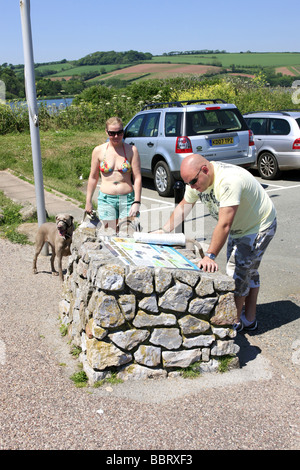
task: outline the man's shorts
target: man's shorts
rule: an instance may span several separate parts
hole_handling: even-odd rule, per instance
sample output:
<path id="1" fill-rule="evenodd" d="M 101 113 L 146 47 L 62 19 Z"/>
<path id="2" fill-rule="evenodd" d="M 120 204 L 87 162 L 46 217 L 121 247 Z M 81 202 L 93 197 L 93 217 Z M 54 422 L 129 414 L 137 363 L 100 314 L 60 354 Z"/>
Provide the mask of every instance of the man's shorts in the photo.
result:
<path id="1" fill-rule="evenodd" d="M 111 195 L 103 193 L 99 190 L 98 201 L 98 216 L 100 220 L 110 221 L 114 220 L 121 219 L 128 217 L 130 210 L 131 206 L 134 201 L 134 190 L 130 193 L 123 195 Z"/>
<path id="2" fill-rule="evenodd" d="M 258 270 L 262 257 L 265 251 L 275 234 L 277 226 L 276 217 L 270 227 L 263 231 L 257 234 L 253 234 L 238 238 L 233 238 L 229 236 L 227 248 L 227 259 L 226 274 L 234 278 L 235 282 L 235 295 L 240 296 L 247 296 L 251 288 L 260 287 L 260 282 Z"/>

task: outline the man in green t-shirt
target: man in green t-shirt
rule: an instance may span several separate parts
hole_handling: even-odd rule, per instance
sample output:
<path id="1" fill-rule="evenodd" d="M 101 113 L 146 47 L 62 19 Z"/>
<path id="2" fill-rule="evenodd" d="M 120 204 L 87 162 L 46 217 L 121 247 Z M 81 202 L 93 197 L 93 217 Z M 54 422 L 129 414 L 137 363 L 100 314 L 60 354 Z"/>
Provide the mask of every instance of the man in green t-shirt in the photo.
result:
<path id="1" fill-rule="evenodd" d="M 198 265 L 204 271 L 213 272 L 219 269 L 215 260 L 227 239 L 227 263 L 226 272 L 235 279 L 235 299 L 237 310 L 237 319 L 234 326 L 237 331 L 246 330 L 253 330 L 257 328 L 256 313 L 257 296 L 260 288 L 258 269 L 262 256 L 276 231 L 276 210 L 270 198 L 254 177 L 246 170 L 238 166 L 220 162 L 210 162 L 200 155 L 192 154 L 184 159 L 181 166 L 181 178 L 187 184 L 183 200 L 178 204 L 170 218 L 162 230 L 169 233 L 180 224 L 189 213 L 196 202 L 200 200 L 206 205 L 210 213 L 217 221 L 207 253 Z M 243 305 L 246 309 L 242 315 Z"/>

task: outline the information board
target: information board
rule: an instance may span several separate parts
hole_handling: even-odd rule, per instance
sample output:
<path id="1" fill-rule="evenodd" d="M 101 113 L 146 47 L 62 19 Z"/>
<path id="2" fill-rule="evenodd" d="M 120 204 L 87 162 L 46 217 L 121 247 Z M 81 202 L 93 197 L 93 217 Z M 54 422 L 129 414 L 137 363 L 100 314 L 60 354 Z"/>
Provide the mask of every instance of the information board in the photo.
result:
<path id="1" fill-rule="evenodd" d="M 105 242 L 105 245 L 111 253 L 112 253 L 116 256 L 120 257 L 125 264 L 133 264 L 137 266 L 160 267 L 190 270 L 200 270 L 199 268 L 174 248 L 169 246 L 135 242 L 134 238 L 128 238 L 112 237 L 109 241 Z"/>

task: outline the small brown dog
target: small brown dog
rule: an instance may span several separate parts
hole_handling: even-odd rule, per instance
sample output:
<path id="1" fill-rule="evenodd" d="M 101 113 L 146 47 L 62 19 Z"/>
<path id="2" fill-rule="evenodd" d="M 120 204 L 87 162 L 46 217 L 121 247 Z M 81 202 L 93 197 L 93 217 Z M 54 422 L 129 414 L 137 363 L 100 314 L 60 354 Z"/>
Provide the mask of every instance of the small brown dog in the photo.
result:
<path id="1" fill-rule="evenodd" d="M 50 261 L 52 274 L 60 276 L 61 281 L 63 281 L 62 264 L 62 257 L 67 256 L 71 254 L 70 247 L 72 240 L 73 230 L 74 232 L 73 216 L 66 214 L 58 214 L 56 217 L 56 223 L 46 222 L 39 227 L 36 237 L 35 253 L 33 261 L 33 273 L 37 274 L 37 258 L 46 242 L 51 246 L 52 252 Z M 56 255 L 58 259 L 58 273 L 54 267 L 54 261 Z"/>

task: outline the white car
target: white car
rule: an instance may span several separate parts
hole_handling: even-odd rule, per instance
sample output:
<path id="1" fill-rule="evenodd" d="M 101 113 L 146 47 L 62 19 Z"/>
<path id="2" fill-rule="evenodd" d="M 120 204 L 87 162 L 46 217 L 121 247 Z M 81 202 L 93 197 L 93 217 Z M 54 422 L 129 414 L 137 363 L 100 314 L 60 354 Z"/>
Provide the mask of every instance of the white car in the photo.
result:
<path id="1" fill-rule="evenodd" d="M 253 133 L 257 152 L 257 161 L 253 167 L 258 169 L 259 174 L 262 178 L 271 180 L 278 178 L 283 170 L 300 169 L 300 112 L 284 111 L 278 112 L 261 112 L 249 113 L 243 116 Z"/>

